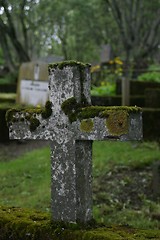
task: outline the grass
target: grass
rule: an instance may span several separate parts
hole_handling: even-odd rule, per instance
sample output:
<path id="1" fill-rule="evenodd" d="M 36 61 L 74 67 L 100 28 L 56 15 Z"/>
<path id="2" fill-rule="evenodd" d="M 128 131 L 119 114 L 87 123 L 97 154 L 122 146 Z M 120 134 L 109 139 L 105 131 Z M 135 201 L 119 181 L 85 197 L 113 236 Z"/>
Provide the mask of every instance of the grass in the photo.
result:
<path id="1" fill-rule="evenodd" d="M 15 100 L 16 98 L 16 93 L 0 93 L 0 99 L 7 100 L 5 101 L 10 100 Z"/>
<path id="2" fill-rule="evenodd" d="M 140 210 L 130 209 L 123 209 L 119 211 L 117 211 L 116 207 L 114 210 L 113 207 L 109 207 L 105 204 L 102 206 L 94 206 L 93 210 L 95 218 L 96 218 L 98 222 L 103 223 L 107 225 L 113 225 L 113 224 L 117 225 L 130 226 L 134 228 L 145 229 L 160 229 L 160 225 L 159 220 L 154 219 L 156 220 L 151 219 L 150 215 L 145 213 L 150 209 L 144 205 L 145 209 Z M 156 209 L 160 206 L 160 205 L 158 206 L 157 204 Z M 152 202 L 151 205 L 153 204 Z"/>
<path id="3" fill-rule="evenodd" d="M 100 142 L 101 141 L 94 143 L 93 152 L 93 156 L 94 162 L 93 160 L 95 175 L 98 170 L 98 174 L 106 171 L 106 169 L 112 168 L 116 165 L 122 165 L 129 166 L 135 168 L 143 168 L 143 167 L 151 164 L 152 162 L 160 159 L 160 153 L 158 144 L 155 142 L 149 143 L 151 142 L 136 142 L 136 141 L 131 143 L 129 142 L 106 142 L 104 141 Z"/>
<path id="4" fill-rule="evenodd" d="M 49 202 L 50 196 L 50 164 L 49 162 L 50 156 L 48 147 L 40 150 L 36 150 L 30 153 L 26 154 L 20 158 L 14 161 L 8 162 L 0 162 L 0 175 L 1 179 L 0 192 L 0 200 L 1 198 L 0 204 L 5 204 L 15 206 L 28 207 L 35 208 L 43 210 L 47 210 L 50 206 Z"/>
<path id="5" fill-rule="evenodd" d="M 49 211 L 50 209 L 50 152 L 49 148 L 44 148 L 39 150 L 35 150 L 24 155 L 13 161 L 4 162 L 0 162 L 0 177 L 1 181 L 0 188 L 0 205 L 5 205 L 16 206 L 39 209 L 45 211 Z M 109 171 L 117 166 L 127 166 L 134 169 L 141 169 L 152 164 L 155 161 L 160 159 L 160 153 L 158 143 L 149 143 L 145 142 L 139 143 L 103 142 L 95 142 L 93 146 L 93 172 L 95 185 L 98 183 L 97 179 Z M 160 213 L 160 204 L 148 200 L 144 197 L 143 201 L 144 203 L 142 209 L 138 210 L 124 207 L 117 211 L 117 205 L 108 206 L 105 202 L 99 205 L 94 205 L 94 216 L 98 221 L 109 224 L 113 223 L 118 224 L 128 224 L 134 227 L 160 229 L 159 221 L 150 219 L 150 213 L 151 209 Z"/>

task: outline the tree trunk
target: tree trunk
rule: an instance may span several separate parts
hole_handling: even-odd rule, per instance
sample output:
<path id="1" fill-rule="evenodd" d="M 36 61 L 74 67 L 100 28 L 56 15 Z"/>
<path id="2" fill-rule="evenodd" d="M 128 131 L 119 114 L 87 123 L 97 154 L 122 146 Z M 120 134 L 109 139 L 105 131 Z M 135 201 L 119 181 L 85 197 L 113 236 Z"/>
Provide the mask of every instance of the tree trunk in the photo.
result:
<path id="1" fill-rule="evenodd" d="M 131 70 L 130 55 L 130 50 L 128 49 L 126 53 L 126 58 L 124 66 L 124 75 L 122 79 L 122 106 L 129 106 L 130 104 L 130 86 Z"/>
<path id="2" fill-rule="evenodd" d="M 15 28 L 13 18 L 12 20 L 12 16 L 8 9 L 8 5 L 7 1 L 1 0 L 1 3 L 4 8 L 4 11 L 6 15 L 7 21 L 7 25 L 0 17 L 0 26 L 4 33 L 4 34 L 8 35 L 9 38 L 13 46 L 14 47 L 17 54 L 20 62 L 25 62 L 30 60 L 30 58 L 27 52 L 27 49 L 24 48 L 20 42 L 17 36 Z"/>
<path id="3" fill-rule="evenodd" d="M 2 49 L 6 64 L 7 64 L 7 66 L 11 72 L 14 72 L 16 67 L 13 61 L 11 53 L 9 50 L 8 41 L 6 36 L 4 36 L 6 35 L 2 33 L 1 35 L 0 42 Z"/>

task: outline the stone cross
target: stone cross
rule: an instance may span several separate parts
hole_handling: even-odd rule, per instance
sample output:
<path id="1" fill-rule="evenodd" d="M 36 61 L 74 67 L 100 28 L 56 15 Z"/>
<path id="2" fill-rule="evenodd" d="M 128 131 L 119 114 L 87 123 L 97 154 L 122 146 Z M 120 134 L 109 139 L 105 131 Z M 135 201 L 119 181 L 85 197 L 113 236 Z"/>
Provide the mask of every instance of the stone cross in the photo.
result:
<path id="1" fill-rule="evenodd" d="M 86 222 L 92 219 L 92 140 L 108 140 L 113 139 L 122 141 L 129 140 L 138 140 L 142 139 L 142 118 L 141 109 L 136 107 L 109 107 L 91 106 L 90 89 L 90 65 L 78 62 L 70 61 L 49 65 L 49 93 L 50 97 L 46 105 L 45 109 L 35 108 L 37 109 L 26 109 L 20 110 L 16 109 L 12 109 L 7 112 L 7 120 L 9 125 L 10 139 L 37 139 L 50 140 L 51 146 L 51 201 L 52 217 L 54 221 L 77 222 Z"/>

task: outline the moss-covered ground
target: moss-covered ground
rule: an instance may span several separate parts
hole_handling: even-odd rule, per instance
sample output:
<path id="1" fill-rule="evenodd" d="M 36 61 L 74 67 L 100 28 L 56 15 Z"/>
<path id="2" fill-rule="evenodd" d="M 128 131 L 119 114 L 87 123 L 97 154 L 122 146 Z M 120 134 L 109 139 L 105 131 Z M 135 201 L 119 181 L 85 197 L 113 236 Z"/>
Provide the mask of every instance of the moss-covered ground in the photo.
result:
<path id="1" fill-rule="evenodd" d="M 43 240 L 101 240 L 132 240 L 137 239 L 141 240 L 150 239 L 160 239 L 160 230 L 145 230 L 135 229 L 128 226 L 117 225 L 113 226 L 100 226 L 96 225 L 94 228 L 89 225 L 82 225 L 71 223 L 72 224 L 56 223 L 52 222 L 50 214 L 44 213 L 38 211 L 12 207 L 8 207 L 0 206 L 0 240 L 6 240 L 10 239 L 15 240 L 25 240 L 29 239 L 36 240 L 38 239 Z"/>

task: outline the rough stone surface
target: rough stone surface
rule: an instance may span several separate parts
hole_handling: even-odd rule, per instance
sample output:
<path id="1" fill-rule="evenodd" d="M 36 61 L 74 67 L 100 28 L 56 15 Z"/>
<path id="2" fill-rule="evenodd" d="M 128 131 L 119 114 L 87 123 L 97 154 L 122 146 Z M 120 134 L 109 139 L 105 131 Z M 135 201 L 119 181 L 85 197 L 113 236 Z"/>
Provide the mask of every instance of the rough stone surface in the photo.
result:
<path id="1" fill-rule="evenodd" d="M 120 131 L 119 135 L 107 126 L 107 120 L 98 116 L 87 120 L 82 127 L 82 123 L 85 119 L 81 120 L 77 119 L 76 121 L 70 122 L 68 117 L 63 111 L 61 107 L 62 103 L 73 96 L 78 104 L 83 104 L 84 98 L 86 106 L 91 104 L 90 91 L 90 79 L 89 66 L 87 65 L 81 69 L 79 64 L 72 66 L 65 66 L 62 68 L 51 66 L 49 68 L 49 88 L 50 100 L 52 103 L 52 115 L 44 120 L 40 114 L 36 114 L 36 118 L 39 120 L 40 124 L 34 131 L 30 131 L 28 120 L 15 122 L 10 125 L 10 139 L 43 139 L 51 141 L 51 167 L 52 171 L 51 192 L 51 206 L 53 215 L 53 219 L 58 221 L 73 222 L 79 221 L 84 222 L 91 220 L 92 216 L 92 175 L 91 171 L 92 163 L 92 140 L 100 140 L 115 139 L 123 141 L 126 140 L 140 140 L 142 137 L 142 116 L 140 112 L 128 113 L 125 124 L 125 131 Z M 23 113 L 16 113 L 17 120 L 23 117 Z M 112 129 L 114 126 L 114 117 L 113 119 Z M 123 123 L 123 121 L 118 128 L 120 128 Z"/>

